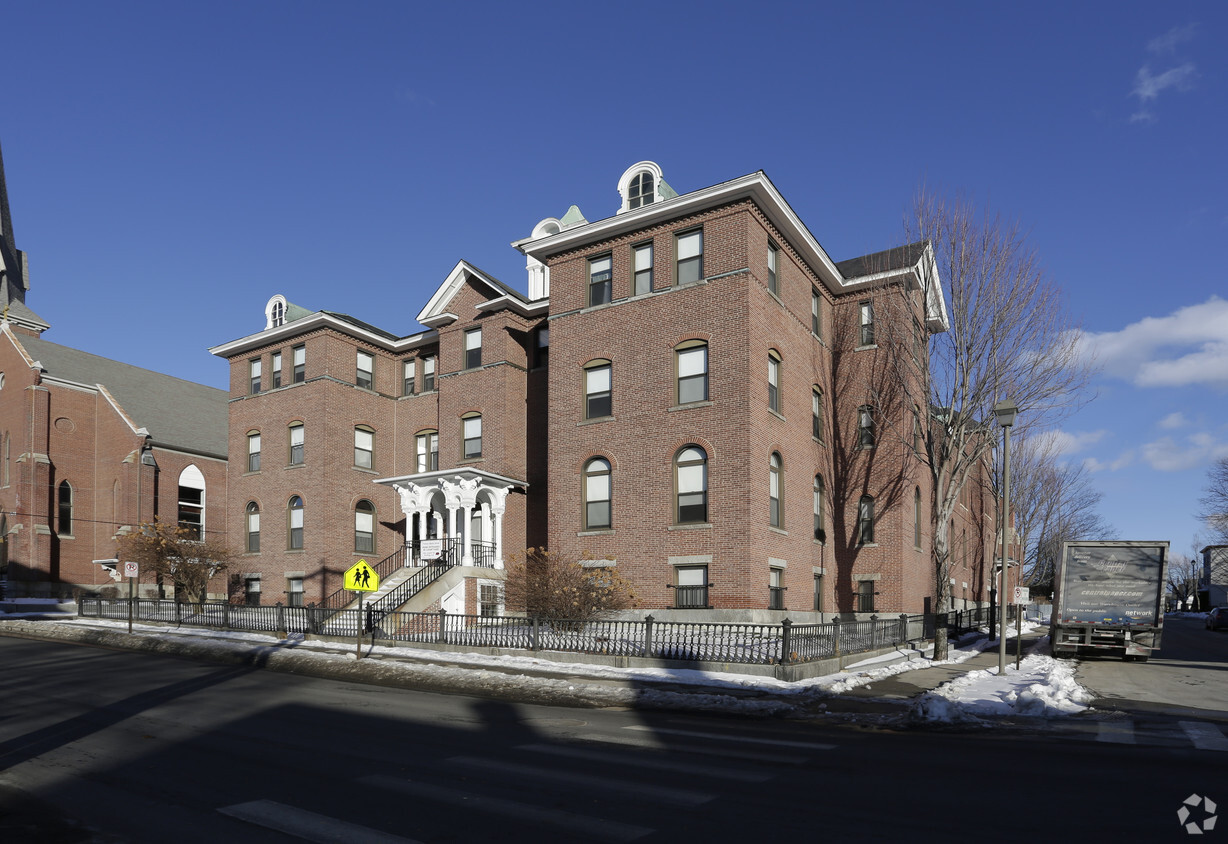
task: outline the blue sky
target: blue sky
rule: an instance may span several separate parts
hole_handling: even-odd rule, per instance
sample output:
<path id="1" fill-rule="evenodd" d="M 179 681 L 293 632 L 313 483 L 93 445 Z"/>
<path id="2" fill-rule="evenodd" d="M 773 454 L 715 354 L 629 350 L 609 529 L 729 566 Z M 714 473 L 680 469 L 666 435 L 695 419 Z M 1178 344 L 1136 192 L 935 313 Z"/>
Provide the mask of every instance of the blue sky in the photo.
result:
<path id="1" fill-rule="evenodd" d="M 1223 152 L 1228 131 L 1228 3 L 637 3 L 31 2 L 4 0 L 0 129 L 17 245 L 31 255 L 30 306 L 53 325 L 45 338 L 222 388 L 227 366 L 205 349 L 262 329 L 264 303 L 276 292 L 307 308 L 343 311 L 403 335 L 418 330 L 413 316 L 462 257 L 523 291 L 524 259 L 507 245 L 574 202 L 593 221 L 615 212 L 617 178 L 632 162 L 653 159 L 680 193 L 764 169 L 836 261 L 895 245 L 918 187 L 973 197 L 1021 223 L 1100 354 L 1095 399 L 1060 427 L 1069 460 L 1087 461 L 1119 538 L 1170 540 L 1175 554 L 1189 555 L 1207 465 L 1228 453 L 1228 179 Z"/>

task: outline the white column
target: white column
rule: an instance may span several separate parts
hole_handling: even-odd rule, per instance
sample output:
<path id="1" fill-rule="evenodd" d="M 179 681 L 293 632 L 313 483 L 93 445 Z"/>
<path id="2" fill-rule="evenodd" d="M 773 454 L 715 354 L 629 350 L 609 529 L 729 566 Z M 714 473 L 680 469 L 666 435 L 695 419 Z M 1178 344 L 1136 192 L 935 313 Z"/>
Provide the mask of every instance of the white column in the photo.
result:
<path id="1" fill-rule="evenodd" d="M 489 488 L 491 496 L 490 512 L 493 520 L 494 562 L 494 567 L 498 569 L 504 568 L 503 523 L 503 517 L 505 510 L 508 488 Z"/>
<path id="2" fill-rule="evenodd" d="M 473 565 L 472 550 L 472 530 L 471 507 L 467 502 L 462 504 L 463 522 L 463 540 L 462 565 L 469 566 Z"/>

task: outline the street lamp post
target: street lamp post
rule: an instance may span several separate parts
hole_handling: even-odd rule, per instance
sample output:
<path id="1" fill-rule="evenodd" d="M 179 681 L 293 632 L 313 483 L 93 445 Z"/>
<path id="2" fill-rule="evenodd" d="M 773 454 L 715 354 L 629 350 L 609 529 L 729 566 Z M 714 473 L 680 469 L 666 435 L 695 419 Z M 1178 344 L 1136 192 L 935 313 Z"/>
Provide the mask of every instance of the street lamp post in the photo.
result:
<path id="1" fill-rule="evenodd" d="M 995 416 L 1004 433 L 1003 470 L 1003 492 L 1001 518 L 1002 540 L 1000 575 L 998 594 L 999 598 L 999 677 L 1004 676 L 1006 668 L 1006 628 L 1008 599 L 1006 591 L 1008 563 L 1008 523 L 1010 512 L 1010 432 L 1019 408 L 1008 398 L 994 405 Z"/>

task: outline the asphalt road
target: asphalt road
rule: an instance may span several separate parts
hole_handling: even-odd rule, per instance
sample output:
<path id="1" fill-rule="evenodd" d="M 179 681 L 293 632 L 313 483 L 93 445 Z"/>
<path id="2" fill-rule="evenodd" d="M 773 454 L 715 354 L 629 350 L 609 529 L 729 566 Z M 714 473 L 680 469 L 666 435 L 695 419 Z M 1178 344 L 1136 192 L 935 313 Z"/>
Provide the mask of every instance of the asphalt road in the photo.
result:
<path id="1" fill-rule="evenodd" d="M 1066 840 L 1188 840 L 1175 813 L 1192 793 L 1228 803 L 1221 755 L 1188 749 L 1126 746 L 1006 732 L 889 731 L 771 720 L 525 705 L 362 685 L 51 642 L 0 638 L 0 842 L 227 842 L 286 841 L 557 842 L 819 840 L 838 835 L 869 841 L 944 840 L 989 835 L 1001 841 Z"/>
<path id="2" fill-rule="evenodd" d="M 1145 663 L 1125 662 L 1118 658 L 1080 658 L 1076 675 L 1079 682 L 1097 694 L 1095 708 L 1143 714 L 1189 715 L 1207 719 L 1228 721 L 1228 631 L 1207 631 L 1201 619 L 1171 618 L 1165 621 L 1161 650 Z"/>

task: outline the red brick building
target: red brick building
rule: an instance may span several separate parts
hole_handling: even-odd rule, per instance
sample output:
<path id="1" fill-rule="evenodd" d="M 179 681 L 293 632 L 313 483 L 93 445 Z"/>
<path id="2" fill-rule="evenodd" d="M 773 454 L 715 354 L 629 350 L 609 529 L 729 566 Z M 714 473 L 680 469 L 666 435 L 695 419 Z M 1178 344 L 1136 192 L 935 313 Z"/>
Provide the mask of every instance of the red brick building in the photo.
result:
<path id="1" fill-rule="evenodd" d="M 928 473 L 913 450 L 912 433 L 921 413 L 899 361 L 925 357 L 929 333 L 946 329 L 945 306 L 925 243 L 834 263 L 763 172 L 678 196 L 653 162 L 639 162 L 622 174 L 618 213 L 590 224 L 574 205 L 562 218 L 546 218 L 514 246 L 528 258 L 528 297 L 462 260 L 417 315 L 424 331 L 400 336 L 332 311 L 307 311 L 276 295 L 266 306 L 263 330 L 210 350 L 231 362 L 229 532 L 245 551 L 242 576 L 251 600 L 321 601 L 340 588 L 342 573 L 359 559 L 380 560 L 410 544 L 390 580 L 416 569 L 422 540 L 443 539 L 455 570 L 404 606 L 497 612 L 500 571 L 508 554 L 539 544 L 617 571 L 634 585 L 644 608 L 804 613 L 922 611 L 934 594 Z M 953 528 L 955 607 L 987 600 L 986 561 L 992 558 L 994 502 L 985 476 L 971 482 Z"/>

